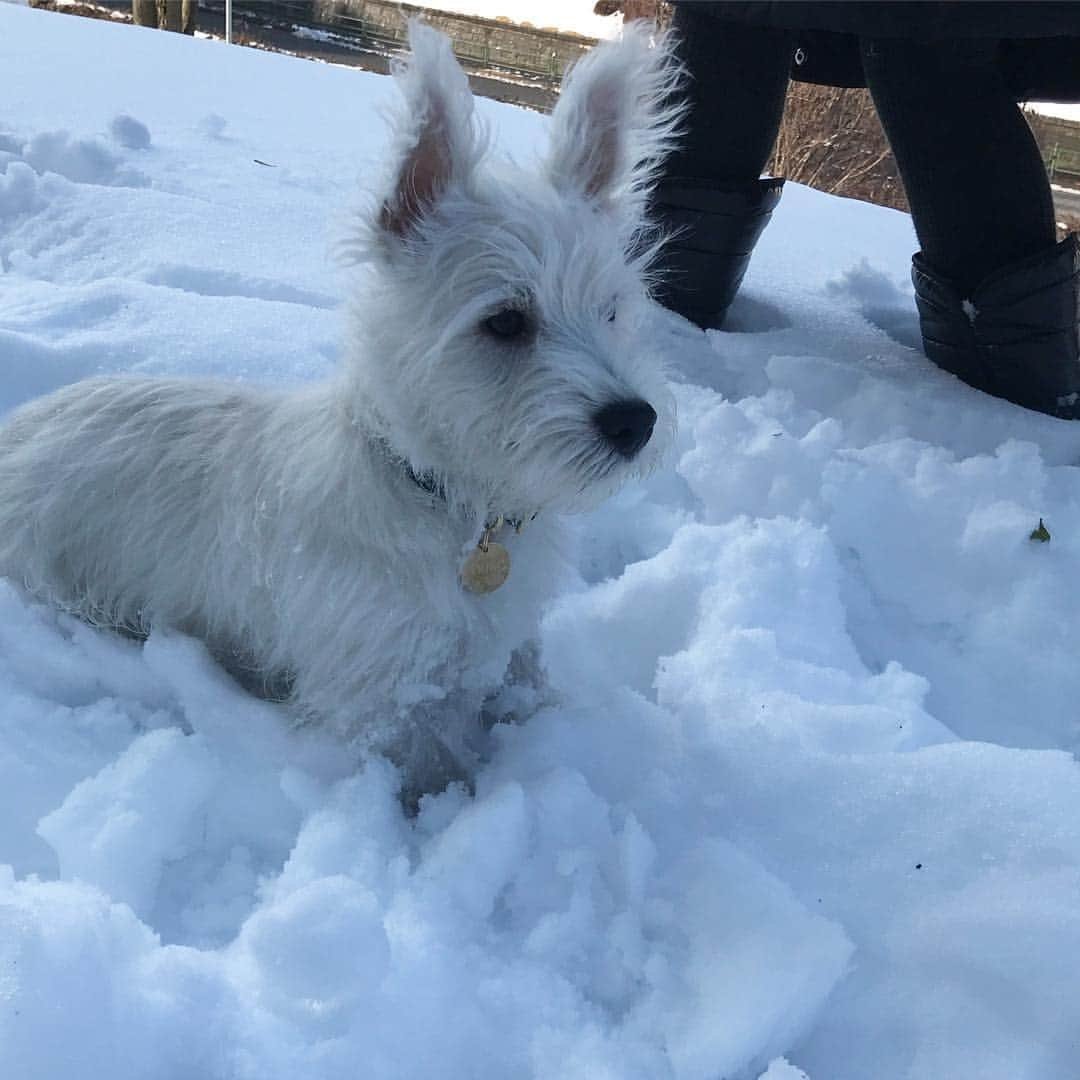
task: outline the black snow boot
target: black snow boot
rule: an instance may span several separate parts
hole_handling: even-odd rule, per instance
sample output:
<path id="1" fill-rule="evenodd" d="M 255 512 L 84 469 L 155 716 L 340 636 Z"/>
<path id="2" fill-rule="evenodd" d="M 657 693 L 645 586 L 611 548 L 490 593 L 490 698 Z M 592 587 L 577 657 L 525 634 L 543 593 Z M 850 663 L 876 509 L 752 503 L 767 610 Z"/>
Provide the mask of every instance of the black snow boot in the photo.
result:
<path id="1" fill-rule="evenodd" d="M 662 252 L 657 268 L 662 274 L 655 293 L 658 302 L 704 328 L 719 328 L 745 274 L 754 247 L 781 195 L 783 179 L 759 180 L 738 188 L 718 188 L 713 181 L 673 178 L 662 181 L 653 194 L 653 218 L 673 235 Z"/>
<path id="2" fill-rule="evenodd" d="M 921 253 L 914 256 L 912 272 L 925 352 L 933 362 L 975 388 L 1034 410 L 1065 419 L 1080 419 L 1080 329 L 1078 325 L 1078 284 L 1080 280 L 1080 250 L 1075 233 L 1048 251 L 1019 262 L 988 276 L 967 299 L 926 263 Z"/>

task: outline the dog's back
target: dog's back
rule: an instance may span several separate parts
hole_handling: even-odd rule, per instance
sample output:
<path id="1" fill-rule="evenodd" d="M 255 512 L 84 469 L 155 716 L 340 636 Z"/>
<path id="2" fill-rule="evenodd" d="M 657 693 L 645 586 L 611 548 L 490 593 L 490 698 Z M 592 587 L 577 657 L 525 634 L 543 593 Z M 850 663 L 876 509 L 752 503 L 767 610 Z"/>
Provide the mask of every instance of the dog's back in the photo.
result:
<path id="1" fill-rule="evenodd" d="M 249 525 L 229 514 L 230 499 L 219 478 L 229 473 L 237 485 L 245 482 L 240 444 L 247 430 L 253 438 L 269 408 L 259 408 L 260 394 L 218 382 L 127 378 L 100 378 L 74 385 L 19 409 L 0 430 L 0 572 L 55 602 L 97 622 L 141 634 L 158 620 L 211 637 L 213 614 L 238 583 L 218 580 L 222 544 L 250 543 Z M 184 545 L 170 543 L 169 536 L 184 536 Z"/>

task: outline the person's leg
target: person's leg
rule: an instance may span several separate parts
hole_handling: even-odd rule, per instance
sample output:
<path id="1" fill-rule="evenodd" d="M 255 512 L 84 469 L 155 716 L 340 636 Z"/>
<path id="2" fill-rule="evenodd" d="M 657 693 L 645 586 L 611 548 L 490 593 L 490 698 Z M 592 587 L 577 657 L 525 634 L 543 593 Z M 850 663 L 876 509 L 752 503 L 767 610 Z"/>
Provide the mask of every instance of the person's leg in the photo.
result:
<path id="1" fill-rule="evenodd" d="M 1038 147 L 998 68 L 995 41 L 918 41 L 892 39 L 863 42 L 863 61 L 867 82 L 899 166 L 922 251 L 913 258 L 913 276 L 925 350 L 930 359 L 978 389 L 1057 417 L 1080 420 L 1080 340 L 1076 326 L 1079 262 L 1075 236 L 1056 244 L 1055 216 L 1049 184 Z"/>
<path id="2" fill-rule="evenodd" d="M 678 39 L 677 54 L 688 75 L 685 92 L 690 107 L 680 145 L 668 161 L 666 171 L 671 176 L 704 178 L 718 185 L 747 185 L 759 178 L 769 157 L 781 121 L 794 41 L 789 33 L 720 19 L 708 13 L 709 4 L 695 3 L 677 6 L 672 27 Z"/>
<path id="3" fill-rule="evenodd" d="M 864 41 L 863 60 L 867 82 L 900 170 L 924 257 L 967 295 L 993 272 L 1052 247 L 1056 240 L 1054 211 L 1049 183 L 1038 145 L 1004 81 L 996 60 L 997 42 L 984 40 L 925 42 L 903 39 Z"/>
<path id="4" fill-rule="evenodd" d="M 679 147 L 668 160 L 653 200 L 655 215 L 674 235 L 662 258 L 659 301 L 702 326 L 718 326 L 745 273 L 750 254 L 779 197 L 782 181 L 758 180 L 770 154 L 782 115 L 793 42 L 790 33 L 723 20 L 708 13 L 708 3 L 678 5 L 674 21 L 679 57 L 687 72 L 686 95 L 690 104 Z"/>

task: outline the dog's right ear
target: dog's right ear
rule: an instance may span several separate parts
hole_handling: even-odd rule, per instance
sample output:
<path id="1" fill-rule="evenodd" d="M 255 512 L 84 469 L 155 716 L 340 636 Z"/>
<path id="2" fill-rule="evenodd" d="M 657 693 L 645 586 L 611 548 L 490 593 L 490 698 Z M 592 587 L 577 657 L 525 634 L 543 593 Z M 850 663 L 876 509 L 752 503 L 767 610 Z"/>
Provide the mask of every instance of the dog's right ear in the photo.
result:
<path id="1" fill-rule="evenodd" d="M 464 181 L 475 167 L 483 151 L 483 142 L 475 122 L 473 98 L 464 72 L 454 56 L 448 37 L 415 19 L 409 23 L 409 57 L 393 64 L 392 71 L 405 100 L 395 124 L 398 147 L 392 189 L 380 208 L 379 224 L 385 232 L 404 238 L 429 213 L 452 183 Z"/>

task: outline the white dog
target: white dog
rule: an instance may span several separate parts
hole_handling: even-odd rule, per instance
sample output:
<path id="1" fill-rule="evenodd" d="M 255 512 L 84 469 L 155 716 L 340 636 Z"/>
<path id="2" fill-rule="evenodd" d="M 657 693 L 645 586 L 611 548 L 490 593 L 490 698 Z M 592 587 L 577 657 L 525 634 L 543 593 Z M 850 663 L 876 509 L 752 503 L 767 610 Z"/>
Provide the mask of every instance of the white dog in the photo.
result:
<path id="1" fill-rule="evenodd" d="M 411 57 L 395 71 L 406 105 L 395 121 L 393 174 L 355 244 L 363 270 L 346 364 L 326 383 L 285 390 L 198 380 L 109 377 L 73 385 L 17 411 L 0 435 L 0 572 L 87 619 L 141 636 L 162 625 L 197 636 L 233 671 L 284 686 L 297 711 L 382 749 L 417 745 L 417 732 L 453 748 L 455 716 L 476 716 L 483 696 L 501 683 L 514 650 L 530 639 L 559 569 L 555 541 L 559 514 L 591 506 L 655 462 L 673 425 L 672 405 L 658 362 L 635 339 L 636 314 L 646 302 L 644 279 L 655 245 L 642 214 L 650 181 L 671 143 L 678 117 L 670 96 L 677 77 L 668 42 L 628 26 L 621 41 L 598 46 L 572 70 L 552 119 L 547 162 L 529 171 L 490 163 L 465 76 L 442 35 L 415 22 L 410 29 Z"/>

